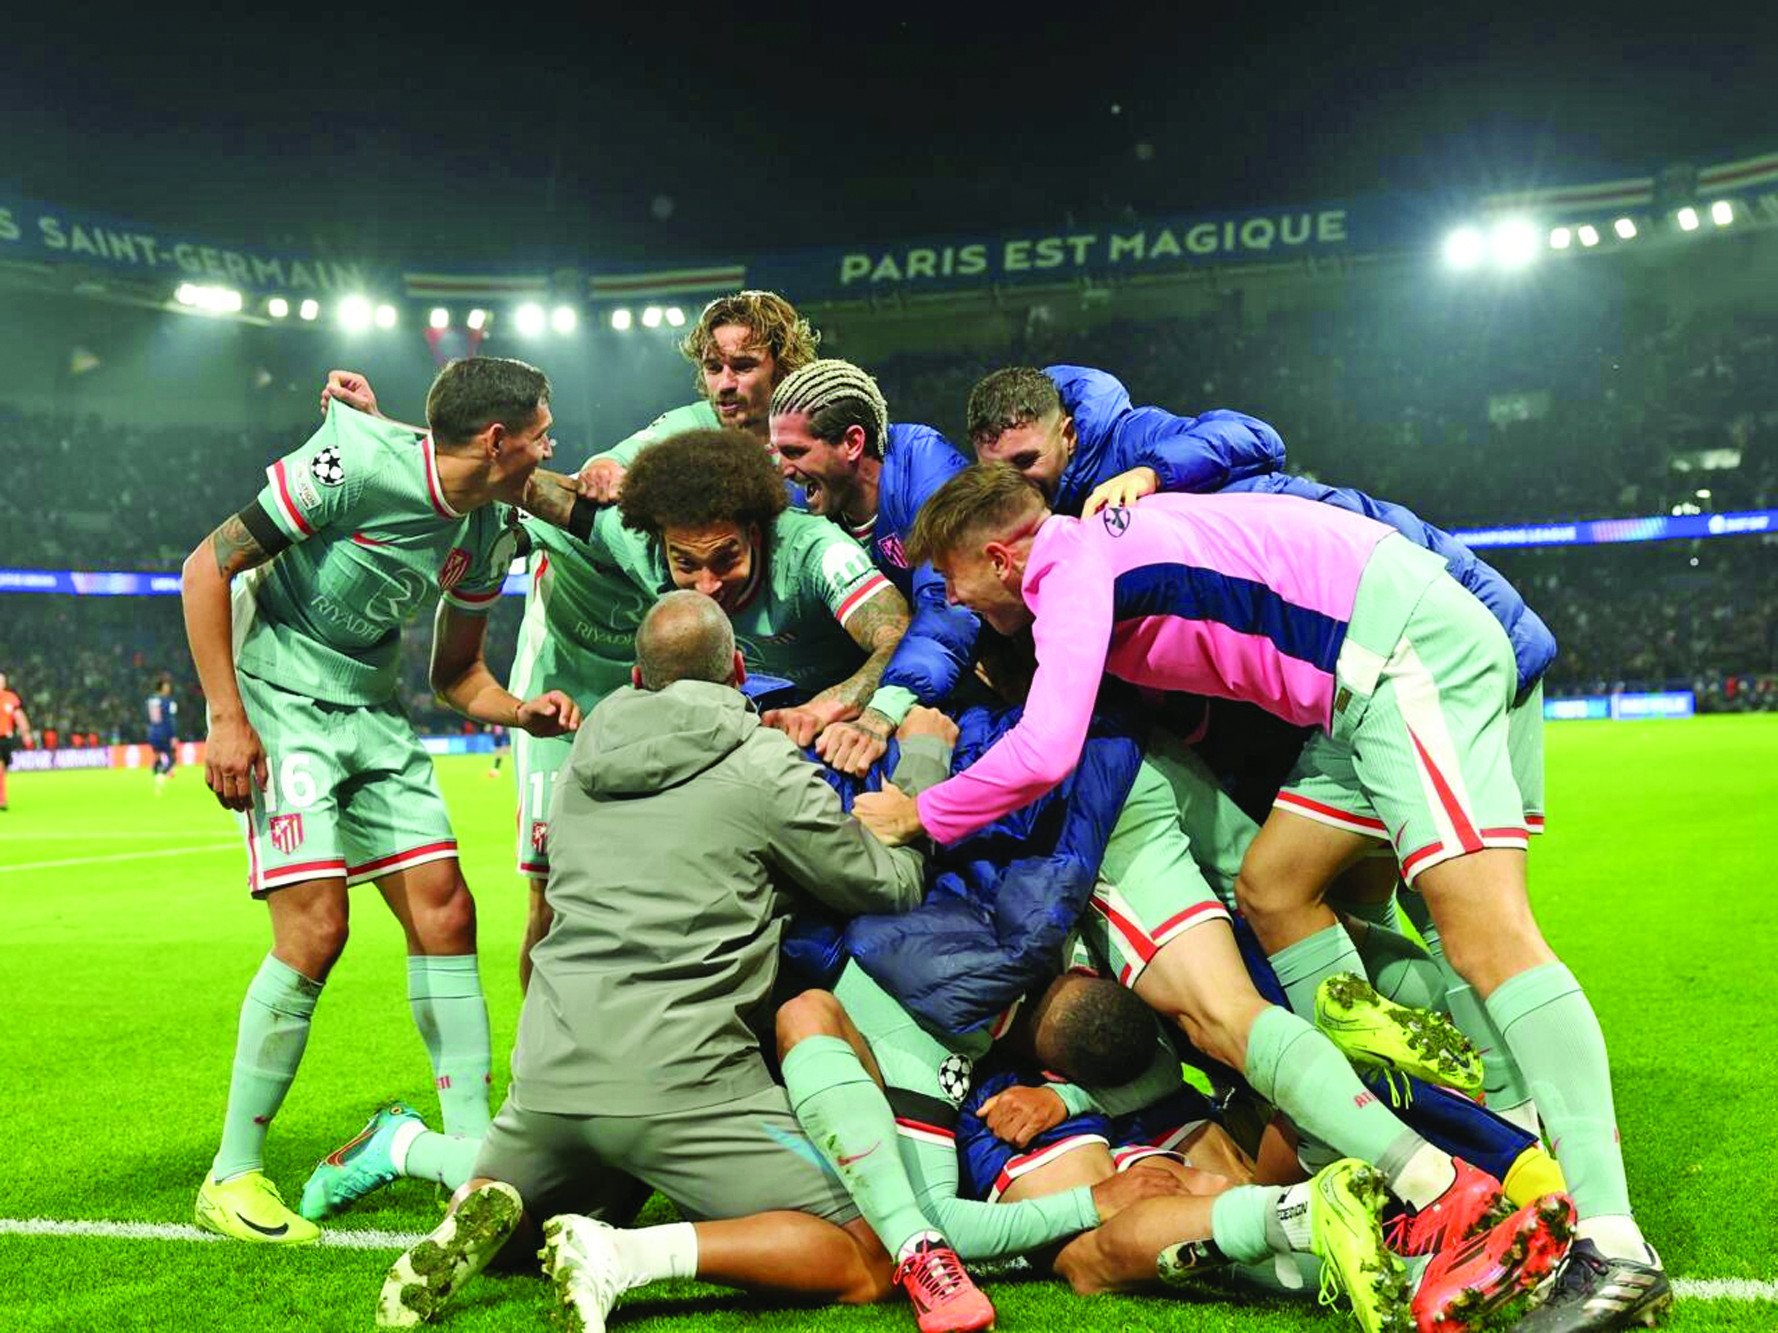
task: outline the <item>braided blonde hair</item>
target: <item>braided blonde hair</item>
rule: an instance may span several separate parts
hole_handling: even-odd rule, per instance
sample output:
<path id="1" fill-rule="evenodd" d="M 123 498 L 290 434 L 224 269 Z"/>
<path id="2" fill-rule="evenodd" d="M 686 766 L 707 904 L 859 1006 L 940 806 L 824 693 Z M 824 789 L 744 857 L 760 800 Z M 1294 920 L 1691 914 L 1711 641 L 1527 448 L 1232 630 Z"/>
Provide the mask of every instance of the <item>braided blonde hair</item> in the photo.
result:
<path id="1" fill-rule="evenodd" d="M 887 442 L 888 405 L 874 377 L 853 363 L 839 358 L 823 358 L 812 362 L 788 376 L 775 388 L 770 407 L 771 416 L 801 412 L 809 416 L 811 432 L 818 438 L 834 442 L 854 421 L 866 427 L 866 454 L 880 458 Z"/>

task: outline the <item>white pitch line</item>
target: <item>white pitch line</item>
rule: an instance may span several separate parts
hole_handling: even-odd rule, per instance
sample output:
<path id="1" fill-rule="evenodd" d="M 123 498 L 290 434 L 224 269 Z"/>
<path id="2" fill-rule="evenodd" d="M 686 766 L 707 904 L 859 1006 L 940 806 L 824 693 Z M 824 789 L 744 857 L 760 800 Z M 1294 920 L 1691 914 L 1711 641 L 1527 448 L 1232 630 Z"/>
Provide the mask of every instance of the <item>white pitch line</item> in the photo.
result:
<path id="1" fill-rule="evenodd" d="M 226 1238 L 187 1224 L 98 1221 L 70 1221 L 44 1218 L 0 1219 L 0 1235 L 13 1235 L 202 1242 L 222 1241 Z M 318 1241 L 320 1245 L 351 1249 L 388 1250 L 406 1249 L 422 1239 L 422 1234 L 371 1230 L 324 1230 Z"/>
<path id="2" fill-rule="evenodd" d="M 35 1218 L 19 1219 L 0 1218 L 0 1236 L 70 1237 L 195 1242 L 212 1242 L 227 1239 L 192 1225 L 180 1224 Z M 1695 1301 L 1778 1302 L 1778 1281 L 1743 1279 L 1698 1279 L 1674 1278 L 1673 1287 L 1679 1299 Z M 397 1250 L 409 1248 L 423 1238 L 422 1233 L 395 1232 L 378 1230 L 323 1230 L 318 1244 L 340 1248 L 372 1250 Z M 1020 1258 L 982 1267 L 1006 1273 L 1029 1266 Z"/>
<path id="3" fill-rule="evenodd" d="M 204 852 L 241 847 L 240 841 L 236 839 L 225 842 L 214 842 L 153 850 L 0 865 L 0 874 L 92 864 L 168 857 L 196 852 Z"/>

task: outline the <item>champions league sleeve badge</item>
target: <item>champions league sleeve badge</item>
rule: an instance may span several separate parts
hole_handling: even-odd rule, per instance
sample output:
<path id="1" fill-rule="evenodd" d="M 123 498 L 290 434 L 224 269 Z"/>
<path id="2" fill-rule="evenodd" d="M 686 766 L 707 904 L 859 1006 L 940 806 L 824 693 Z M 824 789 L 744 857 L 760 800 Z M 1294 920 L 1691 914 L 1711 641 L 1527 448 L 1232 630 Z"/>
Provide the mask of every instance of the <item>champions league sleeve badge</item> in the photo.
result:
<path id="1" fill-rule="evenodd" d="M 337 446 L 329 445 L 316 454 L 311 461 L 310 470 L 315 480 L 325 487 L 336 487 L 343 482 L 345 473 L 340 452 Z"/>

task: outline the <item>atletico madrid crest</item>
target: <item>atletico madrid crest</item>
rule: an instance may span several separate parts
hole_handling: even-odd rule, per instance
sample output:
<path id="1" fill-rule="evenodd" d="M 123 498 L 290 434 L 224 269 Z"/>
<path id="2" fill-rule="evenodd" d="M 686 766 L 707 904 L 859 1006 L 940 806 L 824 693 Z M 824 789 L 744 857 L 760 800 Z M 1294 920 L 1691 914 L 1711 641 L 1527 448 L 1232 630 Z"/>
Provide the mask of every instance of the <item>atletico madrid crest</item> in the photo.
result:
<path id="1" fill-rule="evenodd" d="M 530 839 L 534 851 L 541 854 L 545 849 L 548 825 L 547 821 L 535 820 L 532 825 Z"/>
<path id="2" fill-rule="evenodd" d="M 271 841 L 277 850 L 287 855 L 292 853 L 302 842 L 304 836 L 301 813 L 272 816 L 267 823 Z"/>
<path id="3" fill-rule="evenodd" d="M 449 553 L 438 573 L 438 585 L 442 591 L 449 591 L 460 582 L 468 571 L 471 561 L 470 553 L 466 548 L 454 547 Z"/>

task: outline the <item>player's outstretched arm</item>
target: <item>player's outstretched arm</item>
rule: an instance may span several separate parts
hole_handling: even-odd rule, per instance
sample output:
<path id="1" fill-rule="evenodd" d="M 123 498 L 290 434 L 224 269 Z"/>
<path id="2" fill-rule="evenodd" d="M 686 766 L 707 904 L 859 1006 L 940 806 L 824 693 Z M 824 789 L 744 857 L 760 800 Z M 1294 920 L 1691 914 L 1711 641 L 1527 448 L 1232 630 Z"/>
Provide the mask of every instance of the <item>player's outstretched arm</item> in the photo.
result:
<path id="1" fill-rule="evenodd" d="M 539 737 L 557 736 L 576 730 L 581 720 L 578 705 L 563 691 L 552 691 L 523 702 L 502 687 L 487 666 L 484 657 L 486 617 L 441 601 L 436 614 L 429 680 L 436 695 L 455 710 L 478 721 L 523 729 Z"/>
<path id="2" fill-rule="evenodd" d="M 818 752 L 831 766 L 859 776 L 885 752 L 894 724 L 881 714 L 859 715 L 878 688 L 885 670 L 907 630 L 911 618 L 904 597 L 887 582 L 846 620 L 846 631 L 869 656 L 851 676 L 793 709 L 775 710 L 762 720 L 788 732 L 800 746 L 815 742 Z"/>
<path id="3" fill-rule="evenodd" d="M 230 584 L 234 576 L 264 564 L 291 543 L 256 503 L 229 518 L 186 558 L 181 572 L 182 602 L 188 641 L 210 712 L 210 730 L 206 753 L 206 782 L 224 807 L 235 810 L 251 809 L 253 779 L 264 785 L 268 775 L 263 745 L 247 718 L 234 673 Z"/>

